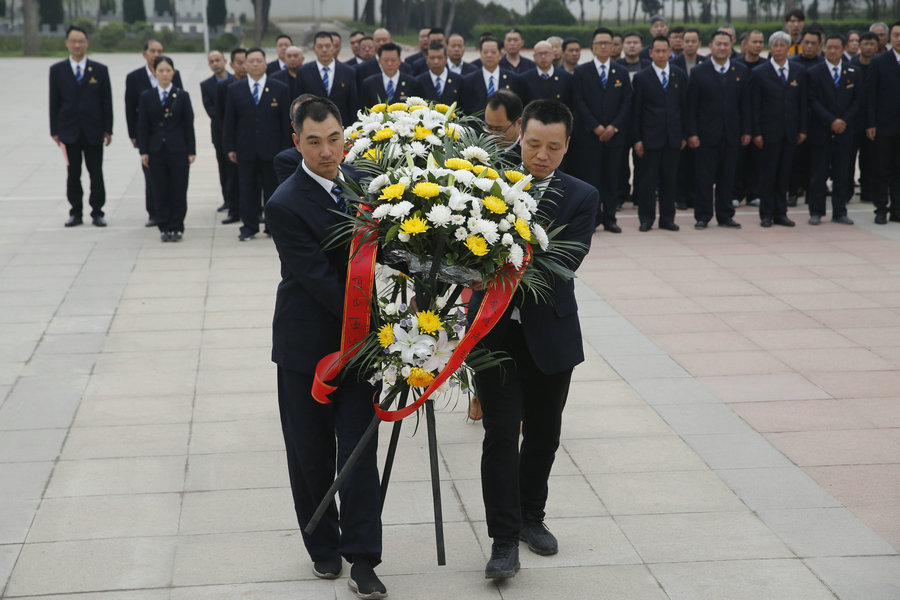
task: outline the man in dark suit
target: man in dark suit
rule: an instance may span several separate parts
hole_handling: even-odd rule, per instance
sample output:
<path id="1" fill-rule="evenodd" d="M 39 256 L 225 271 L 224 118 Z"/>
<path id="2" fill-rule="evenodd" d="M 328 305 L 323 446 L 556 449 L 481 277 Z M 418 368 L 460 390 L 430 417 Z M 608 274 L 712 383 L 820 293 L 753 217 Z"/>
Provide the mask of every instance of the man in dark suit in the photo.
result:
<path id="1" fill-rule="evenodd" d="M 623 149 L 624 154 L 620 162 L 619 187 L 618 196 L 619 208 L 627 200 L 631 200 L 637 206 L 639 182 L 636 174 L 640 160 L 628 143 Z M 641 35 L 636 31 L 627 31 L 623 37 L 623 57 L 615 61 L 617 65 L 626 69 L 632 82 L 637 73 L 651 65 L 651 60 L 640 57 L 642 40 Z M 632 165 L 633 163 L 635 176 L 633 180 L 633 185 L 629 186 L 629 182 L 632 178 Z M 632 158 L 629 162 L 629 150 Z"/>
<path id="2" fill-rule="evenodd" d="M 360 107 L 370 107 L 383 102 L 388 104 L 396 102 L 403 102 L 411 96 L 419 95 L 419 86 L 416 79 L 399 71 L 401 49 L 396 44 L 388 43 L 378 49 L 378 60 L 382 71 L 365 79 L 359 93 L 360 101 Z"/>
<path id="3" fill-rule="evenodd" d="M 594 186 L 598 191 L 599 205 L 597 209 L 595 227 L 602 225 L 607 232 L 621 233 L 621 229 L 616 220 L 617 199 L 622 171 L 622 161 L 626 158 L 632 89 L 630 77 L 626 69 L 612 62 L 610 58 L 612 31 L 602 27 L 595 30 L 592 41 L 593 61 L 576 66 L 572 85 L 575 110 L 575 128 L 572 138 L 572 151 L 568 158 L 568 166 L 572 173 Z"/>
<path id="4" fill-rule="evenodd" d="M 297 72 L 304 62 L 304 56 L 302 51 L 299 47 L 293 46 L 289 46 L 285 52 L 285 68 L 272 74 L 272 79 L 282 83 L 289 89 L 289 97 L 292 99 L 297 97 L 300 93 L 299 89 L 300 85 L 297 76 Z"/>
<path id="5" fill-rule="evenodd" d="M 111 90 L 107 66 L 85 58 L 89 42 L 86 30 L 76 26 L 70 26 L 66 33 L 66 46 L 70 54 L 69 59 L 54 64 L 50 69 L 49 81 L 50 133 L 55 143 L 64 145 L 68 164 L 67 175 L 67 198 L 70 204 L 69 219 L 65 222 L 66 227 L 81 225 L 83 221 L 83 189 L 81 183 L 81 167 L 83 159 L 90 176 L 91 186 L 89 200 L 93 225 L 101 227 L 106 226 L 103 209 L 105 202 L 105 188 L 102 169 L 103 144 L 110 145 L 113 123 Z"/>
<path id="6" fill-rule="evenodd" d="M 525 72 L 520 77 L 524 97 L 523 104 L 536 99 L 551 99 L 559 101 L 567 106 L 572 107 L 571 96 L 572 76 L 565 69 L 553 67 L 553 49 L 549 42 L 542 41 L 535 44 L 534 55 L 536 62 L 536 68 Z"/>
<path id="7" fill-rule="evenodd" d="M 355 174 L 340 170 L 344 139 L 340 113 L 332 102 L 322 97 L 301 104 L 296 114 L 294 142 L 304 161 L 276 192 L 265 209 L 281 264 L 282 279 L 278 287 L 273 324 L 272 360 L 278 365 L 278 399 L 294 504 L 300 529 L 304 530 L 316 508 L 374 416 L 372 399 L 378 389 L 351 374 L 344 376 L 332 396 L 333 404 L 320 404 L 310 395 L 316 366 L 320 358 L 339 349 L 349 253 L 346 245 L 326 247 L 325 241 L 344 219 L 338 212 L 343 206 L 343 199 L 332 191 L 341 181 Z M 302 533 L 304 543 L 312 560 L 314 576 L 325 579 L 336 579 L 342 571 L 342 556 L 352 564 L 349 585 L 362 598 L 385 598 L 388 592 L 373 570 L 381 562 L 382 540 L 380 488 L 377 464 L 377 439 L 373 439 L 340 490 L 340 510 L 333 502 L 313 534 Z"/>
<path id="8" fill-rule="evenodd" d="M 215 103 L 216 117 L 219 125 L 218 130 L 213 133 L 219 140 L 218 144 L 223 145 L 223 126 L 225 118 L 225 112 L 227 101 L 227 89 L 231 84 L 244 81 L 247 75 L 246 66 L 246 48 L 236 48 L 230 52 L 233 76 L 232 80 L 217 82 L 215 92 Z M 237 165 L 230 160 L 225 152 L 226 158 L 226 183 L 224 195 L 227 214 L 221 223 L 228 224 L 240 222 L 240 202 L 239 175 Z"/>
<path id="9" fill-rule="evenodd" d="M 874 32 L 866 31 L 860 35 L 859 53 L 850 62 L 853 67 L 859 71 L 864 84 L 863 105 L 859 113 L 859 121 L 856 127 L 857 146 L 859 174 L 859 198 L 860 202 L 872 203 L 873 199 L 873 193 L 875 174 L 877 167 L 877 162 L 874 142 L 866 135 L 868 108 L 868 100 L 865 92 L 868 84 L 868 74 L 872 59 L 876 55 L 878 44 L 878 36 Z M 851 182 L 856 170 L 856 156 L 853 157 L 852 164 Z"/>
<path id="10" fill-rule="evenodd" d="M 900 222 L 900 109 L 900 20 L 891 25 L 889 32 L 890 49 L 871 60 L 867 85 L 867 137 L 874 142 L 876 166 L 876 173 L 873 197 L 877 224 L 886 224 L 887 219 Z"/>
<path id="11" fill-rule="evenodd" d="M 273 165 L 279 185 L 283 183 L 296 171 L 302 160 L 302 156 L 296 146 L 292 146 L 283 150 L 276 155 L 273 160 Z M 299 105 L 317 97 L 311 94 L 302 94 L 293 100 L 290 107 L 291 127 L 293 132 L 295 126 L 293 121 Z"/>
<path id="12" fill-rule="evenodd" d="M 418 52 L 409 56 L 403 61 L 411 73 L 417 74 L 422 71 L 418 71 L 420 62 L 424 64 L 430 42 L 429 39 L 432 27 L 424 27 L 419 30 L 418 35 Z"/>
<path id="13" fill-rule="evenodd" d="M 276 39 L 276 59 L 267 64 L 266 74 L 271 75 L 286 68 L 287 68 L 285 55 L 288 48 L 293 45 L 291 37 L 282 33 Z"/>
<path id="14" fill-rule="evenodd" d="M 225 55 L 216 49 L 208 53 L 208 63 L 212 72 L 211 76 L 200 83 L 202 103 L 210 119 L 211 139 L 215 149 L 218 167 L 219 179 L 223 197 L 223 203 L 217 210 L 221 212 L 228 209 L 228 205 L 226 193 L 227 185 L 227 169 L 230 162 L 222 148 L 222 127 L 216 107 L 217 96 L 216 91 L 218 83 L 234 81 L 233 75 L 227 71 Z"/>
<path id="15" fill-rule="evenodd" d="M 670 49 L 667 37 L 660 36 L 652 41 L 651 57 L 653 61 L 651 67 L 638 73 L 633 79 L 632 125 L 632 137 L 635 153 L 641 160 L 637 176 L 643 180 L 638 190 L 640 231 L 645 232 L 650 230 L 656 218 L 656 197 L 658 188 L 660 220 L 659 228 L 677 232 L 680 228 L 675 223 L 675 197 L 677 193 L 677 168 L 680 150 L 685 146 L 685 115 L 687 107 L 687 74 L 669 64 Z"/>
<path id="16" fill-rule="evenodd" d="M 349 66 L 353 67 L 364 61 L 360 56 L 359 42 L 367 35 L 363 31 L 355 30 L 350 34 L 349 39 L 351 50 L 354 57 L 344 62 Z"/>
<path id="17" fill-rule="evenodd" d="M 432 102 L 450 105 L 459 101 L 459 91 L 462 77 L 449 71 L 447 67 L 447 47 L 435 41 L 429 48 L 427 59 L 428 70 L 417 77 L 416 82 L 419 92 L 424 99 Z"/>
<path id="18" fill-rule="evenodd" d="M 761 161 L 761 150 L 751 143 L 741 148 L 739 152 L 735 178 L 735 188 L 732 202 L 735 207 L 739 206 L 741 199 L 746 198 L 746 204 L 758 207 L 760 202 L 759 181 L 759 172 Z M 743 55 L 738 57 L 735 62 L 741 64 L 751 71 L 760 66 L 766 66 L 770 63 L 760 56 L 766 42 L 762 31 L 755 29 L 745 32 L 742 36 L 742 43 Z"/>
<path id="19" fill-rule="evenodd" d="M 299 87 L 297 93 L 309 93 L 322 97 L 327 97 L 337 105 L 342 115 L 348 115 L 348 119 L 355 115 L 359 106 L 357 89 L 357 76 L 354 69 L 336 61 L 333 56 L 333 44 L 331 35 L 327 32 L 321 31 L 315 34 L 313 50 L 316 55 L 316 60 L 301 67 L 298 72 Z M 357 70 L 361 69 L 364 65 L 360 65 Z"/>
<path id="20" fill-rule="evenodd" d="M 811 68 L 808 73 L 810 114 L 809 133 L 809 142 L 811 153 L 811 178 L 809 186 L 809 225 L 819 225 L 826 212 L 826 181 L 830 172 L 832 179 L 832 222 L 850 225 L 854 223 L 847 215 L 847 204 L 851 199 L 853 190 L 851 182 L 853 149 L 855 144 L 855 132 L 862 104 L 863 83 L 861 73 L 844 61 L 845 37 L 838 33 L 827 35 L 825 46 L 825 61 Z"/>
<path id="21" fill-rule="evenodd" d="M 519 293 L 494 328 L 479 342 L 482 348 L 506 353 L 512 360 L 475 374 L 475 387 L 483 409 L 484 438 L 481 465 L 482 487 L 488 532 L 492 540 L 491 557 L 484 574 L 493 580 L 513 577 L 519 567 L 518 546 L 521 538 L 536 555 L 552 555 L 558 551 L 558 542 L 544 524 L 549 476 L 561 435 L 561 421 L 573 368 L 584 360 L 573 280 L 552 277 L 551 302 L 536 301 L 532 295 Z M 572 128 L 572 113 L 561 103 L 551 100 L 537 100 L 528 105 L 522 115 L 521 151 L 523 168 L 534 177 L 533 193 L 539 193 L 549 201 L 541 201 L 535 220 L 546 228 L 564 225 L 560 237 L 582 245 L 565 260 L 565 266 L 575 272 L 590 247 L 598 192 L 591 186 L 558 170 L 566 151 Z M 484 295 L 476 291 L 470 303 L 469 314 L 474 315 Z"/>
<path id="22" fill-rule="evenodd" d="M 451 72 L 461 77 L 470 73 L 478 70 L 478 67 L 462 60 L 466 49 L 464 37 L 455 33 L 450 35 L 447 41 L 448 56 L 447 67 Z"/>
<path id="23" fill-rule="evenodd" d="M 669 28 L 667 19 L 663 16 L 658 14 L 651 16 L 649 29 L 651 41 L 651 43 L 641 49 L 640 54 L 641 59 L 652 62 L 651 52 L 654 40 L 658 37 L 668 37 Z M 670 50 L 670 59 L 671 57 L 671 48 Z"/>
<path id="24" fill-rule="evenodd" d="M 687 113 L 688 146 L 696 151 L 697 182 L 699 191 L 695 211 L 695 229 L 705 229 L 715 213 L 719 226 L 741 228 L 740 224 L 734 220 L 735 209 L 732 203 L 734 181 L 739 149 L 749 144 L 751 137 L 751 122 L 749 88 L 750 72 L 745 66 L 730 60 L 731 40 L 727 32 L 717 31 L 711 41 L 712 59 L 696 67 L 690 76 Z M 713 186 L 715 186 L 715 204 L 713 200 Z"/>
<path id="25" fill-rule="evenodd" d="M 697 152 L 688 145 L 680 154 L 678 169 L 678 193 L 676 199 L 676 207 L 680 210 L 696 207 L 698 203 L 697 199 L 696 156 Z M 701 45 L 699 29 L 689 28 L 684 30 L 682 39 L 683 47 L 682 53 L 673 57 L 670 61 L 672 65 L 685 71 L 690 79 L 693 68 L 707 61 L 709 57 L 697 53 Z M 673 37 L 670 33 L 670 42 Z"/>
<path id="26" fill-rule="evenodd" d="M 772 34 L 769 39 L 770 65 L 755 69 L 751 78 L 751 107 L 753 122 L 753 143 L 763 151 L 760 175 L 761 201 L 759 210 L 762 227 L 770 227 L 774 224 L 792 227 L 796 224 L 787 217 L 787 192 L 794 153 L 797 145 L 805 141 L 808 128 L 807 85 L 806 70 L 800 65 L 787 59 L 787 53 L 791 43 L 790 35 L 780 31 Z"/>
<path id="27" fill-rule="evenodd" d="M 500 41 L 493 37 L 485 37 L 480 42 L 479 50 L 481 57 L 481 68 L 477 71 L 463 77 L 460 94 L 463 112 L 472 115 L 483 110 L 488 98 L 495 92 L 501 89 L 511 90 L 522 97 L 518 76 L 511 72 L 500 67 Z"/>
<path id="28" fill-rule="evenodd" d="M 248 49 L 246 62 L 248 74 L 246 82 L 237 82 L 230 85 L 227 90 L 226 111 L 223 123 L 223 145 L 232 163 L 238 164 L 240 192 L 240 215 L 242 222 L 239 237 L 239 241 L 248 241 L 259 231 L 260 199 L 262 193 L 262 205 L 266 203 L 277 186 L 272 158 L 280 151 L 290 145 L 289 110 L 290 100 L 287 87 L 267 76 L 264 50 L 258 48 Z"/>
<path id="29" fill-rule="evenodd" d="M 683 37 L 683 51 L 680 55 L 674 56 L 671 60 L 671 64 L 681 69 L 687 73 L 689 77 L 693 68 L 709 60 L 709 57 L 697 53 L 701 45 L 699 29 L 693 28 L 689 28 L 685 30 Z"/>
<path id="30" fill-rule="evenodd" d="M 138 149 L 137 134 L 138 108 L 141 94 L 148 89 L 157 87 L 157 81 L 152 69 L 155 59 L 163 54 L 163 45 L 158 40 L 150 39 L 145 42 L 142 54 L 147 64 L 131 72 L 126 76 L 125 99 L 125 109 L 128 134 L 134 148 Z M 157 226 L 154 216 L 154 204 L 151 190 L 149 168 L 143 167 L 145 183 L 145 208 L 148 214 L 148 220 L 144 226 L 153 227 Z M 183 89 L 183 85 L 179 74 L 176 70 L 173 86 Z"/>
<path id="31" fill-rule="evenodd" d="M 797 146 L 793 159 L 793 163 L 788 190 L 788 206 L 797 206 L 798 198 L 806 195 L 810 177 L 810 143 L 802 143 Z M 792 62 L 798 64 L 808 71 L 812 67 L 824 61 L 821 52 L 824 31 L 819 24 L 815 23 L 804 28 L 802 32 L 800 53 L 789 57 Z"/>
<path id="32" fill-rule="evenodd" d="M 535 62 L 520 55 L 521 50 L 524 45 L 524 38 L 520 30 L 513 28 L 505 34 L 503 42 L 503 50 L 505 50 L 505 54 L 500 61 L 500 67 L 516 74 L 520 75 L 536 67 Z"/>

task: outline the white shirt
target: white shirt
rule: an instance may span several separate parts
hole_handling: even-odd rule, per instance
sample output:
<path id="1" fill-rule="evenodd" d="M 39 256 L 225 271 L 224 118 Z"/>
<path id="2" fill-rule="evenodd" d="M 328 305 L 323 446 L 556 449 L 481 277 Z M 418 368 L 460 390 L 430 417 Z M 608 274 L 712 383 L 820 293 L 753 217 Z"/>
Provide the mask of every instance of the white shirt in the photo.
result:
<path id="1" fill-rule="evenodd" d="M 671 78 L 668 62 L 665 67 L 661 69 L 654 63 L 651 64 L 658 77 L 662 84 L 663 78 L 664 73 L 667 81 L 668 82 Z"/>
<path id="2" fill-rule="evenodd" d="M 158 81 L 149 66 L 145 65 L 145 70 L 148 76 L 152 88 L 158 87 Z"/>
<path id="3" fill-rule="evenodd" d="M 542 77 L 545 73 L 549 78 L 553 76 L 554 72 L 554 67 L 551 63 L 549 70 L 545 72 L 540 69 L 540 67 L 537 67 L 537 70 L 539 78 L 543 78 Z"/>
<path id="4" fill-rule="evenodd" d="M 608 59 L 602 63 L 594 56 L 593 61 L 597 70 L 598 75 L 600 74 L 601 68 L 605 66 L 605 73 L 608 78 L 610 74 L 610 59 Z"/>
<path id="5" fill-rule="evenodd" d="M 730 58 L 726 58 L 724 65 L 720 65 L 712 59 L 713 66 L 717 74 L 722 74 L 722 68 L 724 67 L 726 74 L 730 68 Z"/>
<path id="6" fill-rule="evenodd" d="M 267 74 L 264 73 L 258 81 L 254 81 L 252 77 L 248 74 L 246 78 L 252 95 L 254 84 L 259 83 L 259 92 L 258 90 L 259 97 L 261 100 L 264 91 L 267 78 Z"/>
<path id="7" fill-rule="evenodd" d="M 892 49 L 892 51 L 898 63 L 900 63 L 900 53 L 899 53 L 895 50 Z"/>
<path id="8" fill-rule="evenodd" d="M 837 68 L 839 78 L 841 75 L 841 64 L 836 65 L 831 63 L 826 59 L 826 63 L 828 68 L 828 72 L 832 79 L 834 78 L 834 69 Z"/>
<path id="9" fill-rule="evenodd" d="M 789 72 L 790 74 L 789 65 L 790 61 L 785 59 L 785 63 L 782 67 L 777 64 L 774 59 L 770 58 L 769 61 L 775 70 L 776 74 L 780 76 L 780 69 L 784 67 L 785 77 L 786 79 L 790 77 Z"/>
<path id="10" fill-rule="evenodd" d="M 453 72 L 461 75 L 462 73 L 464 61 L 460 60 L 459 64 L 455 64 L 450 60 L 448 58 L 447 67 L 448 69 Z"/>
<path id="11" fill-rule="evenodd" d="M 164 92 L 167 96 L 167 97 L 171 95 L 172 87 L 173 89 L 173 84 L 170 82 L 169 86 L 165 89 L 161 89 L 157 87 L 158 94 L 162 103 L 163 100 L 163 94 Z"/>
<path id="12" fill-rule="evenodd" d="M 492 72 L 488 71 L 485 67 L 482 67 L 482 71 L 485 87 L 486 90 L 490 88 L 489 82 L 489 78 L 493 76 L 494 86 L 494 90 L 496 91 L 500 89 L 500 70 L 499 66 Z"/>
<path id="13" fill-rule="evenodd" d="M 337 205 L 337 201 L 332 193 L 332 189 L 337 185 L 332 181 L 315 173 L 306 165 L 305 160 L 301 159 L 301 163 L 302 167 L 307 174 L 322 187 L 335 202 Z M 338 169 L 338 178 L 340 181 L 344 181 L 343 173 Z"/>
<path id="14" fill-rule="evenodd" d="M 399 69 L 393 77 L 388 77 L 382 69 L 382 75 L 383 85 L 386 92 L 387 90 L 389 81 L 393 82 L 394 93 L 396 94 L 398 90 L 399 84 Z"/>
<path id="15" fill-rule="evenodd" d="M 436 81 L 440 80 L 441 89 L 442 93 L 446 87 L 446 83 L 448 75 L 448 70 L 445 68 L 440 75 L 435 75 L 433 72 L 429 71 L 432 81 L 435 86 L 435 89 L 437 89 Z"/>
<path id="16" fill-rule="evenodd" d="M 319 74 L 320 79 L 323 79 L 324 68 L 327 67 L 329 68 L 328 77 L 328 88 L 326 91 L 326 95 L 330 95 L 330 92 L 332 88 L 335 74 L 335 62 L 333 59 L 328 65 L 324 65 L 316 59 L 316 64 Z"/>
<path id="17" fill-rule="evenodd" d="M 285 62 L 284 62 L 279 58 L 277 60 L 280 71 L 281 70 L 285 69 L 287 66 Z"/>
<path id="18" fill-rule="evenodd" d="M 83 78 L 86 73 L 86 56 L 81 59 L 81 60 L 76 62 L 73 57 L 69 56 L 69 61 L 73 74 L 76 74 L 77 68 L 79 65 L 81 68 L 81 74 Z"/>

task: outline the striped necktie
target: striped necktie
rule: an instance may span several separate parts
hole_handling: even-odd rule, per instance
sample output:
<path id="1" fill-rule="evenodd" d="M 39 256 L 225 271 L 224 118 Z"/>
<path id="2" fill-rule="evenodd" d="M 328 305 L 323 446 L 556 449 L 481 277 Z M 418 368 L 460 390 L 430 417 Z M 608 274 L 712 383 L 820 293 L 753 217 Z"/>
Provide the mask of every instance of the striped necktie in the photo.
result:
<path id="1" fill-rule="evenodd" d="M 323 69 L 322 81 L 325 91 L 326 95 L 328 95 L 330 90 L 329 89 L 329 67 L 325 66 Z"/>
<path id="2" fill-rule="evenodd" d="M 257 106 L 258 104 L 260 99 L 259 94 L 259 84 L 260 83 L 256 82 L 253 87 L 253 96 L 254 102 Z"/>
<path id="3" fill-rule="evenodd" d="M 442 94 L 442 92 L 441 77 L 436 77 L 435 80 L 435 84 L 434 86 L 435 88 L 436 95 L 439 99 Z"/>
<path id="4" fill-rule="evenodd" d="M 600 78 L 602 86 L 605 88 L 607 84 L 607 80 L 606 67 L 604 63 L 602 66 L 601 64 L 600 74 Z"/>
<path id="5" fill-rule="evenodd" d="M 83 75 L 80 64 L 76 66 L 76 71 L 75 75 L 76 81 L 79 86 L 81 85 L 83 79 Z"/>
<path id="6" fill-rule="evenodd" d="M 780 78 L 783 84 L 787 82 L 787 78 L 785 72 L 785 67 L 781 67 L 779 68 L 780 72 Z"/>
<path id="7" fill-rule="evenodd" d="M 488 97 L 492 96 L 495 92 L 496 90 L 494 84 L 493 75 L 489 76 L 489 84 L 487 90 L 487 95 Z"/>
<path id="8" fill-rule="evenodd" d="M 337 205 L 337 209 L 341 211 L 346 213 L 347 211 L 346 201 L 342 196 L 342 189 L 338 185 L 334 185 L 331 192 L 335 199 Z"/>
<path id="9" fill-rule="evenodd" d="M 395 87 L 393 81 L 389 78 L 386 90 L 387 99 L 388 103 L 391 103 L 393 99 L 395 91 Z"/>
<path id="10" fill-rule="evenodd" d="M 839 68 L 837 67 L 833 67 L 833 79 L 834 85 L 836 88 L 839 86 L 840 76 Z"/>
<path id="11" fill-rule="evenodd" d="M 668 79 L 665 71 L 662 71 L 662 85 L 663 89 L 667 89 L 668 83 Z"/>
<path id="12" fill-rule="evenodd" d="M 167 98 L 168 96 L 168 92 L 164 90 L 161 97 L 161 105 L 164 106 Z"/>

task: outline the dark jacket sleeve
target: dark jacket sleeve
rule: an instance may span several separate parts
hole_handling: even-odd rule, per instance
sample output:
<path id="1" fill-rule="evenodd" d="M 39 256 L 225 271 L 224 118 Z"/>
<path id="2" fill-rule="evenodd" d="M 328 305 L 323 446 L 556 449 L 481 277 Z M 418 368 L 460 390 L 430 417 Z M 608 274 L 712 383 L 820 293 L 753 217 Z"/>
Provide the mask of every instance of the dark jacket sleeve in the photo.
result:
<path id="1" fill-rule="evenodd" d="M 800 120 L 799 133 L 804 135 L 808 133 L 809 125 L 809 105 L 808 101 L 809 83 L 808 71 L 803 70 L 797 78 L 801 81 L 800 90 L 800 99 L 799 116 Z"/>
<path id="2" fill-rule="evenodd" d="M 183 101 L 184 104 L 183 109 L 182 123 L 184 127 L 184 135 L 188 155 L 196 155 L 196 144 L 194 126 L 194 114 L 191 100 L 189 94 L 182 90 L 184 96 Z"/>
<path id="3" fill-rule="evenodd" d="M 750 80 L 750 97 L 751 119 L 751 133 L 754 137 L 762 135 L 759 116 L 761 105 L 761 91 L 762 81 L 760 75 L 753 75 Z"/>
<path id="4" fill-rule="evenodd" d="M 836 117 L 825 104 L 820 83 L 820 79 L 818 73 L 812 72 L 808 80 L 809 87 L 808 96 L 809 105 L 810 109 L 822 126 L 829 127 Z"/>
<path id="5" fill-rule="evenodd" d="M 224 117 L 222 125 L 223 135 L 223 149 L 225 153 L 236 152 L 235 143 L 236 113 L 234 104 L 233 95 L 228 88 L 226 92 L 225 109 Z"/>
<path id="6" fill-rule="evenodd" d="M 573 77 L 572 89 L 573 95 L 573 102 L 576 116 L 585 129 L 592 132 L 600 124 L 591 112 L 588 106 L 584 88 L 586 83 L 584 73 L 576 71 Z"/>
<path id="7" fill-rule="evenodd" d="M 630 136 L 632 145 L 639 141 L 643 141 L 643 132 L 641 126 L 641 115 L 643 100 L 643 84 L 640 77 L 636 76 L 633 83 L 632 114 L 632 121 L 630 129 Z"/>
<path id="8" fill-rule="evenodd" d="M 149 154 L 149 144 L 152 128 L 149 113 L 149 99 L 146 94 L 142 94 L 139 100 L 137 122 L 134 133 L 138 142 L 138 148 L 141 155 Z"/>
<path id="9" fill-rule="evenodd" d="M 113 112 L 111 86 L 108 69 L 105 67 L 103 68 L 104 76 L 101 83 L 102 87 L 100 91 L 101 93 L 101 106 L 103 114 L 103 132 L 112 136 L 113 130 Z"/>
<path id="10" fill-rule="evenodd" d="M 626 72 L 626 76 L 622 78 L 624 88 L 622 92 L 624 96 L 621 102 L 616 115 L 610 124 L 619 130 L 627 130 L 629 122 L 630 112 L 632 109 L 632 101 L 633 91 L 631 79 Z"/>
<path id="11" fill-rule="evenodd" d="M 686 137 L 698 136 L 700 85 L 696 72 L 689 79 L 687 89 L 686 117 L 684 122 L 685 134 Z M 675 65 L 676 61 L 673 59 L 670 64 Z"/>
<path id="12" fill-rule="evenodd" d="M 125 102 L 126 120 L 129 139 L 137 139 L 137 112 L 140 100 L 139 96 L 139 92 L 136 88 L 136 84 L 133 77 L 134 73 L 130 73 L 126 78 L 125 97 Z"/>
<path id="13" fill-rule="evenodd" d="M 216 117 L 215 103 L 216 85 L 216 80 L 214 79 L 210 82 L 209 80 L 202 82 L 200 86 L 201 92 L 201 98 L 204 108 L 210 119 L 215 119 Z"/>
<path id="14" fill-rule="evenodd" d="M 748 69 L 745 76 L 746 81 L 740 92 L 739 102 L 740 116 L 740 135 L 751 135 L 752 131 L 752 121 L 750 89 L 753 77 L 752 72 Z"/>
<path id="15" fill-rule="evenodd" d="M 62 93 L 59 87 L 58 78 L 57 74 L 58 70 L 55 66 L 50 68 L 49 75 L 49 110 L 50 132 L 51 136 L 58 135 L 58 115 L 62 99 Z"/>

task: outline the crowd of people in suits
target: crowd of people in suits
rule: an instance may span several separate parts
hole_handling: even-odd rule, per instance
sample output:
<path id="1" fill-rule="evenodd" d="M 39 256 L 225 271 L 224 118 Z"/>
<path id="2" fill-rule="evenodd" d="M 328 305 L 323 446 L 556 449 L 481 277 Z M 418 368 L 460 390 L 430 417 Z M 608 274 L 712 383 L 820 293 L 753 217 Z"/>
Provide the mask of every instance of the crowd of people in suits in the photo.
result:
<path id="1" fill-rule="evenodd" d="M 513 28 L 501 38 L 486 33 L 477 41 L 478 59 L 465 63 L 466 42 L 460 35 L 429 27 L 419 31 L 419 51 L 405 58 L 387 29 L 350 34 L 351 60 L 337 61 L 343 38 L 338 32 L 316 32 L 313 42 L 314 61 L 304 62 L 304 52 L 285 34 L 276 39 L 276 58 L 267 63 L 263 48 L 237 48 L 227 57 L 215 50 L 208 55 L 211 76 L 200 83 L 203 106 L 209 116 L 223 199 L 224 224 L 240 223 L 239 240 L 250 240 L 260 231 L 263 205 L 300 160 L 291 138 L 290 109 L 298 97 L 326 97 L 335 103 L 348 124 L 359 108 L 416 97 L 460 107 L 467 114 L 480 114 L 497 91 L 514 92 L 523 106 L 536 99 L 557 99 L 576 115 L 571 148 L 562 168 L 593 185 L 601 195 L 595 226 L 619 234 L 616 214 L 628 200 L 637 206 L 640 231 L 657 227 L 677 231 L 676 210 L 693 210 L 695 228 L 704 229 L 714 220 L 722 227 L 739 228 L 734 209 L 743 201 L 758 208 L 761 226 L 794 226 L 786 211 L 805 196 L 811 225 L 819 225 L 827 212 L 827 195 L 831 195 L 831 221 L 851 225 L 846 206 L 853 196 L 858 163 L 860 201 L 873 203 L 876 224 L 900 219 L 900 24 L 875 23 L 866 33 L 827 33 L 796 9 L 786 15 L 785 28 L 766 39 L 760 30 L 745 31 L 738 39 L 732 26 L 723 26 L 706 41 L 695 28 L 671 27 L 662 16 L 651 18 L 649 45 L 636 30 L 620 35 L 600 26 L 590 41 L 592 60 L 581 63 L 581 40 L 552 37 L 534 45 L 531 60 L 523 55 L 523 34 Z M 146 63 L 126 76 L 125 103 L 128 134 L 144 165 L 147 227 L 158 227 L 163 242 L 182 239 L 188 166 L 195 156 L 192 105 L 176 70 L 164 97 L 156 70 L 160 64 L 173 66 L 159 41 L 149 40 L 142 52 Z M 65 40 L 71 56 L 50 69 L 51 135 L 67 150 L 70 226 L 82 224 L 81 156 L 91 177 L 90 211 L 94 226 L 105 226 L 101 150 L 112 134 L 112 102 L 107 68 L 86 58 L 87 33 L 71 26 Z M 275 172 L 276 156 L 283 167 L 281 177 Z M 710 55 L 698 53 L 705 42 Z"/>

